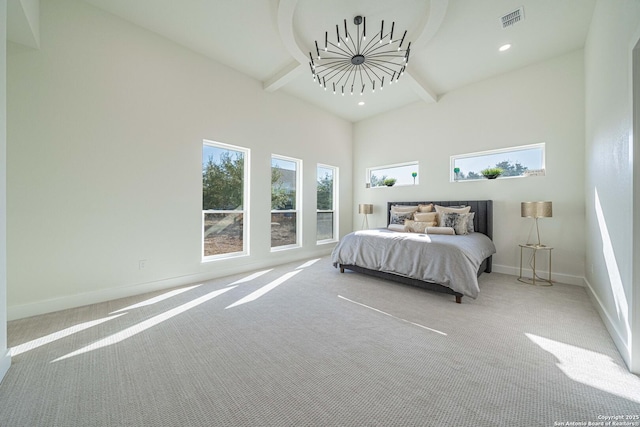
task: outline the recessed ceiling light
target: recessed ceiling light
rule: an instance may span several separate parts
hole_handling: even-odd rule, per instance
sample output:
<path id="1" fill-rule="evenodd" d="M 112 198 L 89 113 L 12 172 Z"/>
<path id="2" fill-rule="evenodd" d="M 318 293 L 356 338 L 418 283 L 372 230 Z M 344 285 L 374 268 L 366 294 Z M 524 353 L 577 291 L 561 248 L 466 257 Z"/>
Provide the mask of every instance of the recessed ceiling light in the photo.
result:
<path id="1" fill-rule="evenodd" d="M 365 104 L 365 102 L 363 101 L 361 101 L 357 104 L 360 106 L 366 105 Z"/>
<path id="2" fill-rule="evenodd" d="M 505 51 L 511 48 L 511 44 L 506 44 L 502 45 L 499 49 L 500 53 L 501 52 Z"/>

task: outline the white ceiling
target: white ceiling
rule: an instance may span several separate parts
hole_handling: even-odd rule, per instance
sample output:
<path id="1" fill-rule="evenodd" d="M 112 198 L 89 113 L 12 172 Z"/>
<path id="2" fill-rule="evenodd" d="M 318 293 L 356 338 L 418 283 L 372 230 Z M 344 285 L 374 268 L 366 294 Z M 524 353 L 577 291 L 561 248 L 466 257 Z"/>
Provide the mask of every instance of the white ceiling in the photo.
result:
<path id="1" fill-rule="evenodd" d="M 462 86 L 569 52 L 583 47 L 596 0 L 280 0 L 84 0 L 89 3 L 163 36 L 262 82 L 265 90 L 285 92 L 353 122 L 414 102 L 435 102 L 444 94 Z M 345 18 L 351 31 L 355 15 L 366 16 L 369 33 L 379 32 L 380 20 L 385 19 L 386 29 L 394 20 L 396 33 L 407 30 L 406 40 L 412 41 L 410 65 L 398 84 L 389 87 L 385 82 L 385 90 L 342 96 L 321 89 L 312 79 L 308 54 L 315 49 L 314 40 L 323 45 L 325 31 L 334 36 L 336 23 L 342 26 Z M 499 17 L 520 7 L 524 7 L 524 20 L 506 29 L 502 28 Z M 509 42 L 513 47 L 505 52 L 499 52 L 498 47 Z"/>

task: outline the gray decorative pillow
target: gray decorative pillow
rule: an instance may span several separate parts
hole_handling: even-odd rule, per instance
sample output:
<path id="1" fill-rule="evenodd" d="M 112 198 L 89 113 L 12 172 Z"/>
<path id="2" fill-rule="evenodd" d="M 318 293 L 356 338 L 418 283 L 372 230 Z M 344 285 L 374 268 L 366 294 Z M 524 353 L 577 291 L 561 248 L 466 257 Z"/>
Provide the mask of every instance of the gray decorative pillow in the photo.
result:
<path id="1" fill-rule="evenodd" d="M 404 226 L 405 222 L 406 219 L 411 220 L 413 217 L 413 212 L 392 212 L 390 219 L 390 224 L 400 224 Z"/>
<path id="2" fill-rule="evenodd" d="M 462 214 L 464 215 L 468 215 L 467 233 L 471 233 L 475 232 L 474 226 L 474 222 L 475 212 L 471 212 L 467 214 Z"/>
<path id="3" fill-rule="evenodd" d="M 464 235 L 468 234 L 468 228 L 469 214 L 462 214 L 455 212 L 447 212 L 439 214 L 441 220 L 439 224 L 442 227 L 452 227 L 457 235 Z"/>

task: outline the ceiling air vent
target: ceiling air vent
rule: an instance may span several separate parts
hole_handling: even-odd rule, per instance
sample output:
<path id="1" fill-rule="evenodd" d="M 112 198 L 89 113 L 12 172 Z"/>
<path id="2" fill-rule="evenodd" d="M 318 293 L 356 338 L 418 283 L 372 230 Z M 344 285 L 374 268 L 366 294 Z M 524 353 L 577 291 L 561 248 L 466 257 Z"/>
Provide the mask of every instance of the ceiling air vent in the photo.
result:
<path id="1" fill-rule="evenodd" d="M 523 20 L 524 20 L 524 11 L 523 6 L 517 9 L 500 17 L 500 21 L 503 29 L 511 26 Z"/>

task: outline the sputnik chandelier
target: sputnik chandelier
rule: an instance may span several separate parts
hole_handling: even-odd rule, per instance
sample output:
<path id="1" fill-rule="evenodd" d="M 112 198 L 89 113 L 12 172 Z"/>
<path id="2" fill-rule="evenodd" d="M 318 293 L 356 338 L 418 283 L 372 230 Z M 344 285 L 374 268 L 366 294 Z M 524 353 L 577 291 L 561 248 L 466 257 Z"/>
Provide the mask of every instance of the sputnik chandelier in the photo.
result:
<path id="1" fill-rule="evenodd" d="M 325 91 L 328 87 L 333 89 L 333 93 L 349 93 L 353 96 L 354 90 L 362 95 L 368 87 L 375 93 L 376 87 L 383 89 L 386 81 L 389 85 L 397 81 L 404 72 L 409 60 L 411 41 L 406 45 L 406 49 L 402 49 L 407 31 L 398 39 L 394 39 L 394 32 L 395 22 L 392 23 L 390 31 L 384 34 L 384 20 L 382 20 L 379 33 L 367 39 L 366 28 L 366 18 L 361 16 L 355 16 L 354 21 L 356 28 L 356 38 L 348 31 L 346 18 L 344 22 L 344 34 L 340 33 L 339 25 L 336 25 L 336 44 L 329 38 L 329 34 L 325 31 L 324 47 L 319 47 L 317 39 L 315 43 L 316 56 L 309 52 L 311 71 L 314 79 Z"/>

